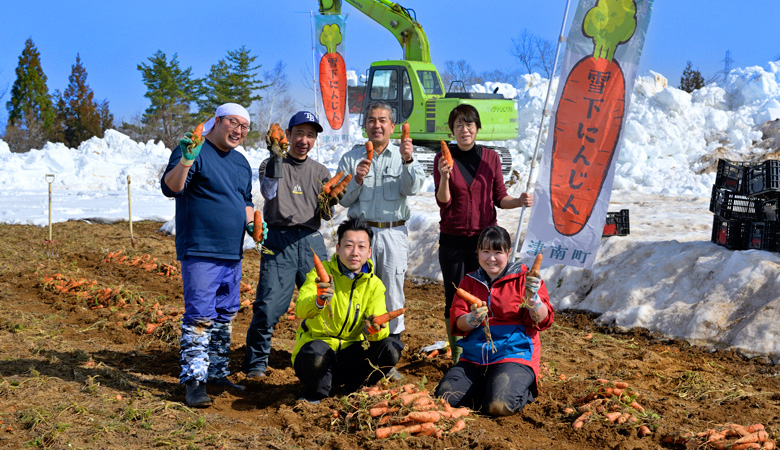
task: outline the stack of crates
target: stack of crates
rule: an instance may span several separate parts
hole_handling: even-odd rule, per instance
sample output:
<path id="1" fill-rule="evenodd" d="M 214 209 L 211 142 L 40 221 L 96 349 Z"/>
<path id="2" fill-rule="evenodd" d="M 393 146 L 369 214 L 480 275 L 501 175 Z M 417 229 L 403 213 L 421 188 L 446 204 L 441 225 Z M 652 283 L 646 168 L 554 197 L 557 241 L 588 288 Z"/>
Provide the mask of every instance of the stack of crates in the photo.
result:
<path id="1" fill-rule="evenodd" d="M 736 250 L 757 249 L 780 252 L 780 160 L 768 160 L 758 164 L 719 159 L 715 183 L 710 203 L 710 211 L 715 214 L 713 225 L 711 242 Z"/>
<path id="2" fill-rule="evenodd" d="M 629 209 L 623 209 L 618 212 L 608 212 L 603 230 L 602 237 L 615 236 L 623 236 L 628 235 L 630 231 L 629 220 Z"/>

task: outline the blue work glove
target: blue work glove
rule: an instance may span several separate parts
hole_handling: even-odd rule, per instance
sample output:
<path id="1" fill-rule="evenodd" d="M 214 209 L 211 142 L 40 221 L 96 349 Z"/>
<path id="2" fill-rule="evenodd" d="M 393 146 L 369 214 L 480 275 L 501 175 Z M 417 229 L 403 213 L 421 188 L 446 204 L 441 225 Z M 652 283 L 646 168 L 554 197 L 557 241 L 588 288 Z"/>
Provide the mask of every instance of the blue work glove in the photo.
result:
<path id="1" fill-rule="evenodd" d="M 262 244 L 265 240 L 267 237 L 268 232 L 268 228 L 266 223 L 264 220 L 262 223 L 262 234 L 258 243 Z M 251 236 L 255 235 L 254 234 L 254 221 L 247 223 L 245 228 L 247 233 Z"/>
<path id="2" fill-rule="evenodd" d="M 192 165 L 197 157 L 202 147 L 204 140 L 202 137 L 193 136 L 192 132 L 187 132 L 184 137 L 178 142 L 181 148 L 182 154 L 180 161 L 181 164 L 188 167 Z"/>

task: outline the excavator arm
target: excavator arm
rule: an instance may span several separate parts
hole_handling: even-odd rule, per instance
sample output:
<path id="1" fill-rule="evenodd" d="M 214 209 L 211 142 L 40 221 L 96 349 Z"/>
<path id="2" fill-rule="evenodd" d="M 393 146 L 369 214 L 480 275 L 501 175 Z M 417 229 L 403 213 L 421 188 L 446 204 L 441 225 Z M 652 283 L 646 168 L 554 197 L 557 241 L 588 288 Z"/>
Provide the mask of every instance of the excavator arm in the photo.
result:
<path id="1" fill-rule="evenodd" d="M 403 59 L 411 61 L 431 62 L 428 40 L 421 26 L 409 12 L 414 12 L 388 0 L 344 0 L 388 30 L 396 37 L 404 52 Z M 319 0 L 321 14 L 341 14 L 341 0 Z"/>

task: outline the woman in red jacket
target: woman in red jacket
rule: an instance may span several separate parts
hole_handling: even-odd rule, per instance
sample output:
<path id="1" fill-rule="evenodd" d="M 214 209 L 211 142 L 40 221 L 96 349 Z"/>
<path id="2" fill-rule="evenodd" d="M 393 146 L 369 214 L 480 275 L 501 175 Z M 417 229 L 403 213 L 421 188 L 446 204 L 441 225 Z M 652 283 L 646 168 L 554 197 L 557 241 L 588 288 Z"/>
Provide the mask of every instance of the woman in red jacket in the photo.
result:
<path id="1" fill-rule="evenodd" d="M 482 232 L 478 241 L 478 258 L 480 269 L 467 275 L 460 283 L 460 287 L 481 299 L 486 305 L 481 307 L 470 307 L 466 301 L 458 296 L 454 299 L 450 313 L 452 334 L 464 336 L 456 345 L 464 350 L 459 361 L 445 374 L 434 392 L 437 397 L 441 396 L 453 406 L 468 406 L 494 416 L 502 416 L 516 413 L 538 396 L 537 381 L 540 364 L 541 346 L 539 332 L 551 326 L 554 319 L 554 312 L 545 286 L 539 278 L 528 275 L 528 268 L 519 262 L 509 263 L 512 245 L 509 235 L 502 227 L 492 226 Z M 530 292 L 526 299 L 526 288 Z"/>
<path id="2" fill-rule="evenodd" d="M 445 323 L 449 323 L 449 312 L 456 286 L 465 275 L 477 269 L 476 243 L 480 232 L 489 226 L 497 224 L 496 207 L 510 209 L 522 206 L 530 207 L 533 203 L 532 195 L 524 192 L 519 198 L 509 197 L 504 183 L 499 155 L 493 150 L 476 144 L 477 133 L 481 126 L 479 114 L 475 107 L 467 104 L 460 104 L 451 111 L 448 124 L 457 144 L 449 146 L 455 165 L 451 167 L 441 157 L 441 153 L 436 154 L 433 165 L 439 169 L 434 174 L 436 200 L 440 210 L 439 258 L 445 293 Z M 454 363 L 458 361 L 460 349 L 453 345 L 456 339 L 448 331 Z"/>

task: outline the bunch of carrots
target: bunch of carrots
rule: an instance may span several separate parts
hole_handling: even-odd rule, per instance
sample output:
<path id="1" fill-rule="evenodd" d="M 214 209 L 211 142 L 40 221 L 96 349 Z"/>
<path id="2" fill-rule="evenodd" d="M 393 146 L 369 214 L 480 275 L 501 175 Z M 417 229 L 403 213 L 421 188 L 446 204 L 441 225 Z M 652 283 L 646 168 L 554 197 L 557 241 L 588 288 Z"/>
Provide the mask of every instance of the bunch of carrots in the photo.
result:
<path id="1" fill-rule="evenodd" d="M 343 419 L 343 424 L 348 431 L 365 430 L 372 434 L 377 439 L 383 439 L 395 436 L 432 436 L 438 438 L 464 430 L 467 422 L 463 419 L 471 413 L 467 408 L 453 408 L 445 400 L 433 398 L 425 388 L 411 384 L 393 387 L 384 379 L 374 386 L 366 387 L 359 391 L 341 399 L 345 411 L 333 411 L 334 417 Z"/>
<path id="2" fill-rule="evenodd" d="M 84 278 L 72 279 L 68 279 L 58 272 L 50 276 L 46 276 L 41 279 L 41 286 L 46 290 L 59 294 L 71 296 L 70 304 L 75 304 L 80 301 L 85 302 L 92 310 L 111 307 L 126 308 L 130 306 L 127 293 L 118 287 L 111 287 L 99 288 L 97 280 L 88 280 Z"/>
<path id="3" fill-rule="evenodd" d="M 776 442 L 771 439 L 765 429 L 764 425 L 759 423 L 747 426 L 732 423 L 728 423 L 722 426 L 697 433 L 686 431 L 678 432 L 667 435 L 662 438 L 663 443 L 678 445 L 684 445 L 688 448 L 725 450 L 762 449 L 772 450 L 776 448 Z"/>
<path id="4" fill-rule="evenodd" d="M 598 379 L 593 392 L 580 398 L 575 402 L 575 406 L 568 406 L 563 408 L 564 413 L 574 418 L 573 427 L 579 429 L 589 422 L 600 420 L 619 425 L 626 425 L 637 428 L 638 436 L 643 437 L 653 434 L 648 424 L 653 425 L 648 421 L 654 416 L 650 413 L 646 412 L 645 408 L 636 401 L 637 393 L 630 389 L 628 383 L 603 379 Z"/>
<path id="5" fill-rule="evenodd" d="M 332 198 L 336 198 L 346 187 L 353 178 L 352 174 L 347 174 L 345 177 L 343 171 L 339 171 L 336 175 L 323 185 L 322 192 Z"/>
<path id="6" fill-rule="evenodd" d="M 123 254 L 121 250 L 114 252 L 109 252 L 102 262 L 112 262 L 118 264 L 122 264 L 139 267 L 150 272 L 155 272 L 159 275 L 169 277 L 180 276 L 178 265 L 158 262 L 157 258 L 153 258 L 148 254 L 137 256 L 129 257 Z"/>

